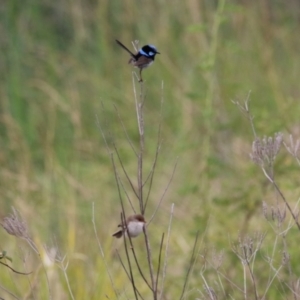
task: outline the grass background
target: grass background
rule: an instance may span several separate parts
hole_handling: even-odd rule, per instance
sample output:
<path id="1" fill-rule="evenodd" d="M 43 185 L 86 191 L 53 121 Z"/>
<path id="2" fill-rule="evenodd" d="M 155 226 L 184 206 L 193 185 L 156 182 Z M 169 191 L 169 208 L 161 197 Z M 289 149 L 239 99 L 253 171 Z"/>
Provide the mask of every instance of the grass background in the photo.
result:
<path id="1" fill-rule="evenodd" d="M 200 230 L 202 252 L 224 251 L 223 273 L 239 286 L 243 285 L 242 266 L 231 250 L 231 242 L 237 241 L 239 235 L 253 234 L 258 231 L 267 233 L 262 254 L 258 256 L 255 266 L 258 275 L 259 291 L 263 294 L 270 276 L 270 268 L 266 267 L 266 258 L 274 247 L 276 236 L 262 215 L 262 200 L 271 207 L 276 205 L 278 198 L 273 188 L 268 184 L 261 171 L 248 159 L 253 137 L 250 124 L 231 100 L 244 101 L 251 89 L 251 108 L 258 136 L 271 135 L 279 131 L 299 137 L 300 93 L 300 39 L 296 37 L 300 29 L 300 4 L 296 1 L 201 1 L 197 0 L 177 1 L 97 1 L 3 0 L 0 9 L 0 164 L 0 185 L 1 217 L 9 214 L 13 205 L 26 221 L 32 237 L 38 246 L 55 242 L 62 253 L 67 255 L 69 262 L 67 272 L 73 294 L 76 299 L 115 299 L 97 244 L 92 225 L 92 203 L 95 203 L 96 222 L 99 236 L 117 287 L 123 290 L 129 284 L 113 251 L 116 247 L 122 253 L 122 244 L 110 238 L 119 218 L 120 207 L 112 166 L 97 124 L 97 116 L 104 131 L 112 134 L 121 153 L 123 161 L 132 178 L 136 178 L 136 160 L 127 143 L 114 106 L 118 110 L 132 140 L 137 146 L 138 138 L 132 83 L 131 67 L 127 65 L 128 54 L 115 44 L 115 37 L 129 47 L 132 40 L 139 39 L 141 45 L 149 43 L 156 45 L 161 54 L 157 56 L 155 64 L 144 72 L 146 92 L 145 115 L 146 140 L 145 171 L 149 170 L 155 153 L 157 129 L 161 100 L 163 94 L 163 143 L 146 218 L 150 216 L 168 182 L 177 157 L 178 164 L 173 181 L 153 226 L 149 228 L 153 251 L 156 257 L 161 234 L 167 231 L 171 204 L 175 203 L 175 209 L 170 242 L 169 265 L 165 286 L 166 299 L 176 299 L 180 293 L 188 265 L 196 231 Z M 0 248 L 7 251 L 16 269 L 35 271 L 30 277 L 17 275 L 0 265 L 0 285 L 20 299 L 48 299 L 49 293 L 44 273 L 39 261 L 25 243 L 0 230 Z M 267 299 L 292 299 L 290 289 L 281 282 L 297 280 L 300 272 L 298 245 L 299 232 L 292 228 L 287 239 L 292 267 L 292 272 L 284 268 L 268 292 Z M 294 204 L 299 197 L 299 171 L 292 158 L 283 151 L 276 162 L 276 178 L 290 203 Z M 54 299 L 69 299 L 66 282 L 59 267 L 50 264 L 47 270 L 50 281 L 50 289 Z M 200 298 L 203 281 L 200 275 L 203 262 L 199 258 L 193 271 L 186 300 Z M 224 288 L 229 298 L 243 299 L 241 292 L 226 283 Z M 275 265 L 280 263 L 283 242 L 278 242 Z M 2 288 L 0 296 L 6 299 L 16 299 Z M 134 242 L 139 245 L 141 260 L 143 256 L 143 241 L 138 239 Z M 206 278 L 214 282 L 213 272 L 207 267 Z"/>

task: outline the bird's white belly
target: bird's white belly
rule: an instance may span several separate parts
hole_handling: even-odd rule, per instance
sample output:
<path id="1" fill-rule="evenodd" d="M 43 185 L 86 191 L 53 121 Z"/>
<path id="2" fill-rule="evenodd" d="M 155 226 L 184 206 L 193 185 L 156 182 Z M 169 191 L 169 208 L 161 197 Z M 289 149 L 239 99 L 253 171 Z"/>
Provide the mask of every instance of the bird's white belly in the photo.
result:
<path id="1" fill-rule="evenodd" d="M 143 230 L 144 224 L 143 222 L 130 222 L 128 226 L 128 230 L 131 237 L 135 237 L 139 235 Z"/>

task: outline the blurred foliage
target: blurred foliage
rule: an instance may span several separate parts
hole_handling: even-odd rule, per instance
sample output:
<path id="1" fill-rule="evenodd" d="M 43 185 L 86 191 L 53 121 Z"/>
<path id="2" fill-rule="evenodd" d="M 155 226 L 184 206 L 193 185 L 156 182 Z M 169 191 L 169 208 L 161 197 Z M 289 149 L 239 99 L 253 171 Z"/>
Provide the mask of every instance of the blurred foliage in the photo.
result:
<path id="1" fill-rule="evenodd" d="M 128 144 L 119 119 L 119 114 L 134 145 L 138 146 L 139 141 L 132 84 L 132 68 L 127 63 L 129 55 L 114 43 L 116 38 L 131 48 L 131 41 L 138 39 L 141 46 L 148 43 L 154 44 L 161 53 L 157 57 L 154 65 L 144 71 L 146 94 L 145 108 L 146 152 L 144 160 L 145 174 L 150 170 L 155 152 L 161 102 L 163 98 L 162 116 L 163 120 L 162 135 L 163 141 L 146 218 L 150 217 L 168 182 L 177 156 L 180 160 L 171 187 L 150 231 L 155 257 L 158 253 L 160 235 L 167 230 L 171 203 L 175 203 L 175 212 L 170 242 L 169 267 L 165 285 L 168 300 L 180 294 L 196 230 L 200 230 L 203 249 L 226 250 L 223 271 L 239 285 L 243 286 L 240 263 L 230 250 L 230 242 L 239 236 L 256 231 L 268 232 L 271 228 L 261 214 L 262 200 L 274 207 L 279 200 L 259 169 L 250 162 L 249 155 L 253 138 L 250 123 L 230 100 L 243 102 L 251 89 L 251 108 L 258 136 L 271 135 L 279 131 L 299 137 L 300 91 L 300 39 L 296 37 L 300 29 L 300 4 L 297 0 L 227 1 L 192 0 L 154 1 L 79 0 L 67 1 L 33 0 L 2 0 L 0 7 L 0 181 L 1 217 L 10 213 L 12 206 L 16 207 L 28 224 L 31 234 L 39 245 L 56 243 L 61 252 L 68 255 L 69 267 L 67 271 L 74 296 L 78 299 L 104 299 L 106 295 L 114 297 L 92 228 L 92 203 L 95 203 L 98 233 L 118 288 L 123 289 L 127 280 L 114 253 L 115 248 L 122 250 L 122 245 L 112 240 L 109 233 L 114 231 L 120 211 L 118 195 L 110 159 L 99 126 L 105 133 L 109 143 L 114 140 L 122 156 L 123 162 L 132 178 L 136 183 L 136 159 Z M 290 156 L 280 153 L 274 170 L 280 186 L 293 206 L 299 194 L 299 172 Z M 24 266 L 35 271 L 34 284 L 41 271 L 39 261 L 27 256 L 27 247 L 20 242 L 21 248 L 16 247 L 16 239 L 0 230 L 1 247 L 9 252 L 17 269 Z M 9 271 L 0 270 L 0 283 L 20 298 L 25 296 L 30 289 L 27 279 L 15 277 L 13 282 Z M 68 299 L 68 292 L 64 277 L 53 265 L 48 269 L 50 286 L 55 293 L 55 299 Z M 288 241 L 294 276 L 299 278 L 297 231 L 291 230 Z M 257 271 L 261 276 L 260 291 L 266 287 L 269 274 L 262 254 L 256 261 Z M 278 294 L 276 286 L 267 294 L 269 299 L 290 299 L 290 291 L 283 286 Z M 200 288 L 203 284 L 199 275 L 201 264 L 200 259 L 195 266 L 189 288 Z M 39 286 L 35 291 L 35 299 L 46 299 L 48 294 L 45 279 L 41 279 Z M 266 253 L 271 252 L 274 235 L 265 239 Z M 242 297 L 238 290 L 232 290 L 229 284 L 224 289 L 238 299 Z M 189 300 L 201 296 L 191 292 Z M 143 247 L 143 241 L 136 240 L 137 246 Z M 289 278 L 287 270 L 280 279 Z M 174 279 L 178 281 L 178 287 L 174 287 Z"/>

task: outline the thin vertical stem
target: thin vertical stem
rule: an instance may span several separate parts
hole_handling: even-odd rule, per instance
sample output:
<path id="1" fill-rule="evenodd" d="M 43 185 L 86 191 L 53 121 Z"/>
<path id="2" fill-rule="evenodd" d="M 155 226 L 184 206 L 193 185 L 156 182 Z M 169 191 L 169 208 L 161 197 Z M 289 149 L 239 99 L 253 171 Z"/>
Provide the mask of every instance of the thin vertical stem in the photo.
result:
<path id="1" fill-rule="evenodd" d="M 138 188 L 138 195 L 140 207 L 140 213 L 144 215 L 143 191 L 143 162 L 144 142 L 144 129 L 143 108 L 143 102 L 144 98 L 143 85 L 142 81 L 140 84 L 141 89 L 139 98 L 138 99 L 136 89 L 134 83 L 134 77 L 133 79 L 133 84 L 135 100 L 136 109 L 138 126 L 140 139 L 140 147 L 138 155 L 138 168 L 137 172 Z"/>
<path id="2" fill-rule="evenodd" d="M 154 270 L 153 268 L 152 259 L 151 250 L 148 236 L 146 226 L 144 226 L 144 233 L 146 246 L 147 252 L 147 257 L 149 268 L 150 275 L 153 293 L 153 299 L 156 300 L 157 300 L 157 294 L 155 290 Z"/>

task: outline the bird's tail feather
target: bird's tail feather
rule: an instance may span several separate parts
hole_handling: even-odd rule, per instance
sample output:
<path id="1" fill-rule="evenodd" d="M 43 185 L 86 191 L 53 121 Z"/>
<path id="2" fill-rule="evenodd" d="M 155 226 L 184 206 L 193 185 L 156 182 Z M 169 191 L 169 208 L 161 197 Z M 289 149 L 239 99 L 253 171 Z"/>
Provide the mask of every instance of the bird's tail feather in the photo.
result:
<path id="1" fill-rule="evenodd" d="M 125 50 L 133 57 L 135 57 L 135 55 L 124 45 L 119 41 L 117 40 L 115 41 Z"/>

